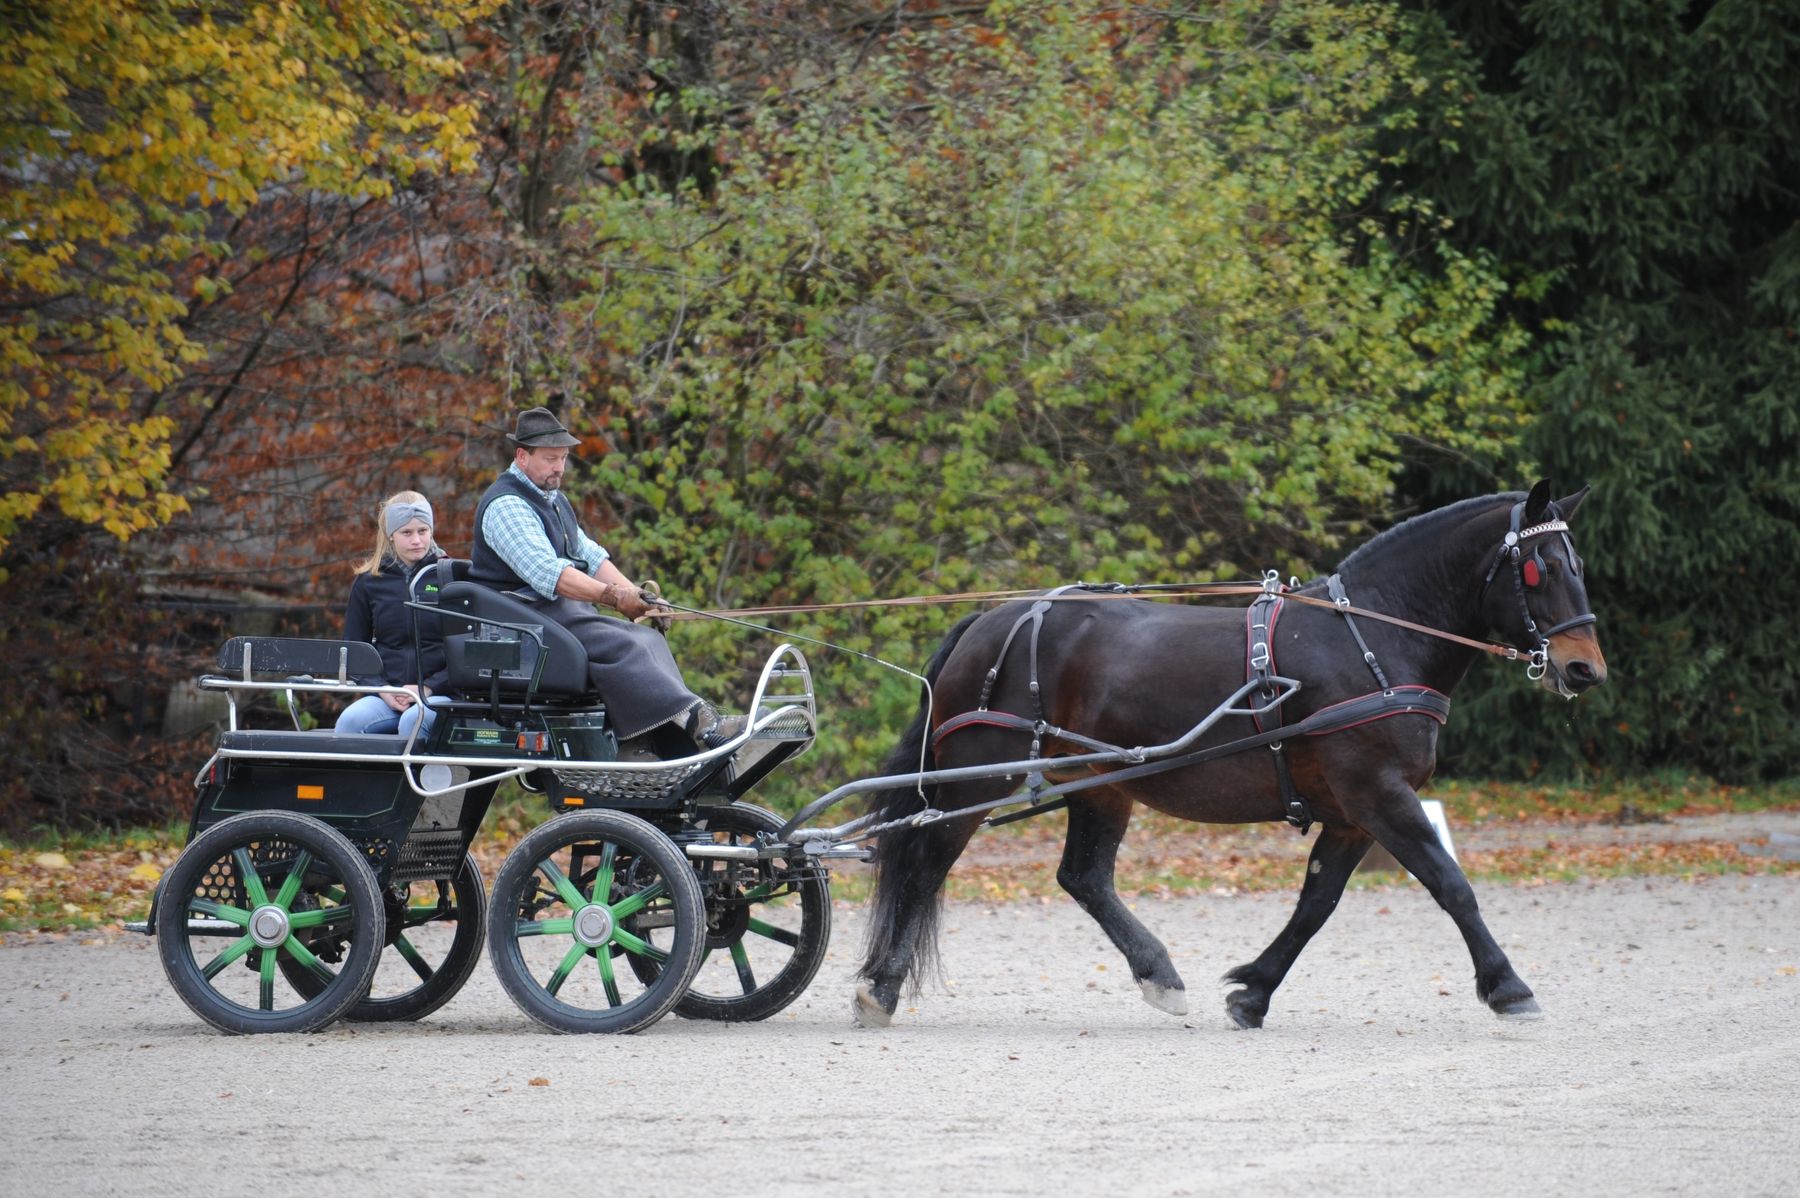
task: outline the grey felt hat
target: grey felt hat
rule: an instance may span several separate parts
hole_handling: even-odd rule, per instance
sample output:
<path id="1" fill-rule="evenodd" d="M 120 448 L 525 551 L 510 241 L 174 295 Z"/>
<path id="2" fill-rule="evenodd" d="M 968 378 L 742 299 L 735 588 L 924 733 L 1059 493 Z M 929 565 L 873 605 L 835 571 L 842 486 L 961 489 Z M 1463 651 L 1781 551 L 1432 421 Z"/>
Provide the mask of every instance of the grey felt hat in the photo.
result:
<path id="1" fill-rule="evenodd" d="M 552 412 L 546 408 L 539 407 L 523 411 L 518 415 L 514 432 L 507 434 L 507 440 L 516 446 L 525 448 L 570 447 L 580 444 L 579 438 L 572 436 Z"/>

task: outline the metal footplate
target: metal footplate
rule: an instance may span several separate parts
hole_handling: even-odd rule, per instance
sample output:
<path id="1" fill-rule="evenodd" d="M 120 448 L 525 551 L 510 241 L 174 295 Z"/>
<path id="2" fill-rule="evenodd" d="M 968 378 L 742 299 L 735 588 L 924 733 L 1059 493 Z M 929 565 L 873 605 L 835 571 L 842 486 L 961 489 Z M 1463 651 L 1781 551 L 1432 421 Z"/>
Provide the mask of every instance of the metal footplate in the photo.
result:
<path id="1" fill-rule="evenodd" d="M 564 793 L 563 803 L 570 805 L 608 805 L 631 806 L 659 805 L 672 801 L 682 793 L 686 783 L 701 769 L 711 767 L 712 761 L 702 758 L 685 758 L 660 765 L 634 765 L 609 768 L 603 765 L 559 765 L 552 770 Z"/>

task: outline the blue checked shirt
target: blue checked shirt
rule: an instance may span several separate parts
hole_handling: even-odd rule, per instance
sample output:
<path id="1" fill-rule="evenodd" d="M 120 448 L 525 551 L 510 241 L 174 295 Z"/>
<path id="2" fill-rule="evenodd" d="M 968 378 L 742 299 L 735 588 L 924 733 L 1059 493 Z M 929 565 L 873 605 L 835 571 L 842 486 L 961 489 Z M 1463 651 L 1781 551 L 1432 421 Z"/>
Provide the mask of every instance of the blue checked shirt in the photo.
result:
<path id="1" fill-rule="evenodd" d="M 492 501 L 484 514 L 482 532 L 489 545 L 533 591 L 547 599 L 555 599 L 557 583 L 565 567 L 571 566 L 593 576 L 610 554 L 578 529 L 577 559 L 558 557 L 552 547 L 539 517 L 524 500 L 515 495 L 501 495 Z M 514 464 L 508 471 L 548 500 L 555 494 L 538 488 Z"/>

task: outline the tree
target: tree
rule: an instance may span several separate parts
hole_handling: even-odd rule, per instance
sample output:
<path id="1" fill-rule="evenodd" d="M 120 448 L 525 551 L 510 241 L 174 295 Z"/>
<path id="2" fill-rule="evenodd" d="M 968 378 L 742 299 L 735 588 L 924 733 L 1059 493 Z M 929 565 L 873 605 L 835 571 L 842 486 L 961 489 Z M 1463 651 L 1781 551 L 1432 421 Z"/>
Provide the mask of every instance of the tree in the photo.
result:
<path id="1" fill-rule="evenodd" d="M 417 170 L 459 170 L 472 162 L 471 106 L 431 100 L 458 65 L 430 44 L 435 31 L 464 22 L 485 7 L 479 0 L 305 0 L 277 5 L 152 0 L 61 0 L 9 5 L 0 66 L 0 174 L 0 305 L 0 582 L 18 565 L 17 531 L 40 512 L 107 531 L 121 541 L 186 509 L 188 498 L 166 487 L 176 422 L 165 399 L 184 372 L 209 351 L 189 336 L 194 311 L 226 292 L 219 216 L 240 216 L 273 190 L 381 197 Z"/>
<path id="2" fill-rule="evenodd" d="M 1447 238 L 1467 252 L 1490 252 L 1519 284 L 1508 309 L 1534 334 L 1528 397 L 1536 418 L 1525 447 L 1558 480 L 1595 485 L 1579 533 L 1614 682 L 1567 713 L 1546 713 L 1512 685 L 1475 693 L 1445 742 L 1455 768 L 1486 773 L 1594 767 L 1623 772 L 1676 767 L 1736 780 L 1790 776 L 1800 768 L 1800 680 L 1780 602 L 1800 578 L 1800 226 L 1795 220 L 1800 164 L 1790 114 L 1800 110 L 1800 13 L 1789 4 L 1558 0 L 1538 3 L 1424 5 L 1413 49 L 1435 85 L 1418 98 L 1420 120 L 1397 184 L 1455 218 Z"/>
<path id="3" fill-rule="evenodd" d="M 1406 79 L 1388 46 L 1394 20 L 1376 5 L 1227 5 L 1195 20 L 1078 4 L 997 6 L 998 22 L 908 31 L 867 55 L 856 72 L 762 107 L 742 127 L 691 120 L 689 141 L 722 165 L 708 180 L 616 179 L 592 188 L 567 214 L 588 238 L 586 289 L 563 307 L 615 354 L 595 374 L 616 380 L 587 410 L 610 452 L 591 481 L 665 582 L 720 603 L 821 601 L 1074 580 L 1241 577 L 1268 565 L 1306 573 L 1387 506 L 1401 437 L 1474 448 L 1517 435 L 1508 332 L 1491 318 L 1500 290 L 1480 260 L 1441 250 L 1427 273 L 1354 218 L 1372 186 L 1375 115 Z M 947 617 L 888 612 L 857 629 L 849 643 L 909 659 Z M 910 681 L 872 687 L 863 675 L 840 691 L 851 730 L 887 726 L 914 700 Z M 867 734 L 826 751 L 828 762 L 867 760 Z M 719 634 L 722 685 L 744 670 Z M 697 115 L 715 111 L 715 94 L 700 88 L 683 99 Z M 594 136 L 621 143 L 627 130 L 601 127 Z"/>
<path id="4" fill-rule="evenodd" d="M 70 2 L 7 5 L 0 54 L 0 364 L 0 637 L 8 676 L 33 679 L 0 699 L 0 716 L 15 730 L 15 769 L 0 788 L 5 823 L 163 817 L 180 793 L 165 774 L 176 748 L 156 737 L 168 673 L 193 674 L 192 611 L 144 606 L 145 586 L 166 588 L 183 560 L 166 532 L 187 517 L 189 544 L 221 527 L 238 539 L 281 506 L 263 488 L 249 505 L 225 502 L 253 486 L 242 468 L 259 455 L 297 454 L 307 444 L 292 426 L 266 438 L 248 416 L 276 410 L 261 382 L 297 368 L 291 318 L 304 297 L 330 293 L 371 228 L 393 229 L 418 208 L 388 203 L 401 187 L 411 196 L 472 161 L 472 107 L 447 90 L 459 70 L 441 31 L 482 11 L 484 4 L 359 1 L 271 4 Z M 194 557 L 218 583 L 232 578 L 232 542 L 212 537 Z"/>

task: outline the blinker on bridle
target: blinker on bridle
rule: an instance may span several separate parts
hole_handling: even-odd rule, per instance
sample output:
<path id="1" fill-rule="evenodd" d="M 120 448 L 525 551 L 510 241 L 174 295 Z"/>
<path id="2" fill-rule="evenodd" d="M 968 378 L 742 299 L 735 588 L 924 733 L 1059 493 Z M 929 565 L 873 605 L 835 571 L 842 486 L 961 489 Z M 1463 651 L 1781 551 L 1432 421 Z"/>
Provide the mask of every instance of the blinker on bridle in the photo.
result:
<path id="1" fill-rule="evenodd" d="M 1547 569 L 1539 549 L 1529 542 L 1554 533 L 1562 538 L 1570 568 L 1578 573 L 1580 560 L 1575 551 L 1568 525 L 1554 504 L 1548 506 L 1549 519 L 1525 528 L 1520 527 L 1525 504 L 1522 500 L 1511 508 L 1509 530 L 1486 576 L 1478 602 L 1485 602 L 1486 592 L 1502 565 L 1510 562 L 1514 567 L 1514 584 L 1527 636 L 1536 640 L 1527 669 L 1527 675 L 1534 681 L 1542 677 L 1548 667 L 1548 651 L 1550 638 L 1573 628 L 1598 622 L 1593 612 L 1586 612 L 1539 631 L 1526 598 L 1527 592 L 1541 588 L 1547 578 Z"/>

